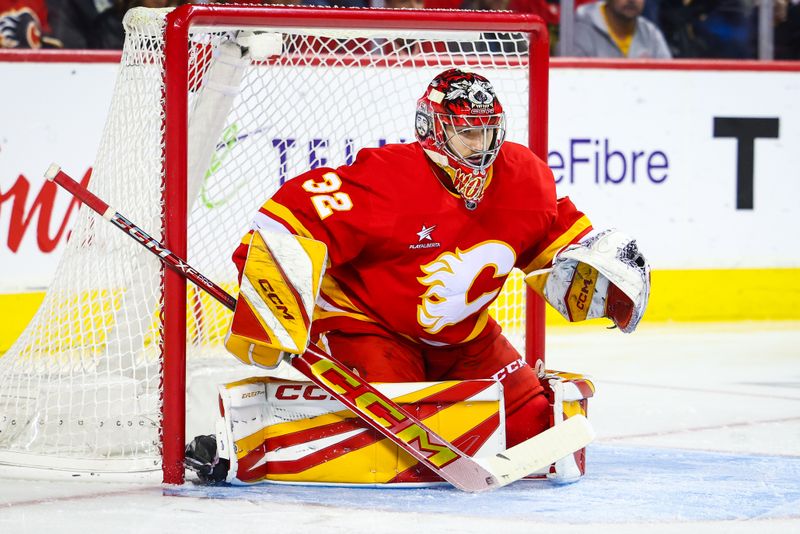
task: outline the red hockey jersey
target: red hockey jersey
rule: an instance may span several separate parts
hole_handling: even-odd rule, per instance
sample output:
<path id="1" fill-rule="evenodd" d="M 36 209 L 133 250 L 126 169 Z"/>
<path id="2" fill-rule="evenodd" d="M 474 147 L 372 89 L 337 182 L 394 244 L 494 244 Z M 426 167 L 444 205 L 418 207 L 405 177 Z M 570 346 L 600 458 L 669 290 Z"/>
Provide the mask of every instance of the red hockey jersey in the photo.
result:
<path id="1" fill-rule="evenodd" d="M 554 180 L 548 166 L 524 146 L 506 141 L 490 171 L 483 199 L 474 210 L 468 210 L 460 197 L 446 189 L 437 178 L 433 166 L 418 143 L 360 150 L 354 163 L 337 169 L 317 168 L 289 181 L 260 209 L 252 228 L 279 228 L 324 242 L 328 246 L 329 264 L 317 304 L 312 330 L 316 334 L 336 330 L 348 332 L 393 332 L 419 343 L 446 345 L 461 343 L 498 330 L 487 311 L 513 267 L 528 272 L 548 265 L 559 248 L 579 239 L 591 229 L 588 219 L 567 198 L 557 199 Z M 233 257 L 241 273 L 251 234 L 246 235 Z"/>

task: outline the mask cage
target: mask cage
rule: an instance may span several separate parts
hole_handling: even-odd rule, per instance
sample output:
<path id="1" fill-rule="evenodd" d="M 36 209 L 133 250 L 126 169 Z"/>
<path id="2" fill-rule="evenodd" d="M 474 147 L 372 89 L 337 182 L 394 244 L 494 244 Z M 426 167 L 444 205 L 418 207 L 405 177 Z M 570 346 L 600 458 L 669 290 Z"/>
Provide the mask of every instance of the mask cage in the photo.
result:
<path id="1" fill-rule="evenodd" d="M 459 115 L 439 113 L 434 113 L 434 119 L 437 143 L 450 158 L 473 172 L 484 173 L 494 161 L 505 138 L 506 126 L 504 114 L 478 115 Z M 475 149 L 475 143 L 464 140 L 470 133 L 479 130 L 482 134 L 481 142 L 477 144 L 483 149 Z M 461 156 L 454 146 L 454 142 L 474 152 L 470 157 Z M 447 127 L 451 127 L 452 133 L 448 134 Z"/>

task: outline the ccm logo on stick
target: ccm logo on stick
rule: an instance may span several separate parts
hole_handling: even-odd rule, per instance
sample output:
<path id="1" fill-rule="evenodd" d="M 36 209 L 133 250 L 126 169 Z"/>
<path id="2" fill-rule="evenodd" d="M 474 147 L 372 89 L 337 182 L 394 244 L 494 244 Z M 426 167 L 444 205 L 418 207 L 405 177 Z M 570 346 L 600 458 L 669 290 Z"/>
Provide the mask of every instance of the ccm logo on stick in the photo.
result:
<path id="1" fill-rule="evenodd" d="M 329 400 L 334 399 L 330 395 L 321 388 L 313 384 L 305 385 L 294 384 L 292 385 L 282 385 L 277 388 L 275 394 L 275 398 L 279 400 L 297 400 L 301 398 L 311 401 Z"/>
<path id="2" fill-rule="evenodd" d="M 395 405 L 376 390 L 371 391 L 353 375 L 330 360 L 321 359 L 311 365 L 313 373 L 334 391 L 342 395 L 342 399 L 346 405 L 357 412 L 366 413 L 370 421 L 380 424 L 385 428 L 393 428 L 395 438 L 409 445 L 419 453 L 418 458 L 422 457 L 435 466 L 441 468 L 460 458 L 459 452 L 441 443 L 437 436 L 419 424 L 409 420 L 408 416 L 402 413 L 397 405 Z"/>

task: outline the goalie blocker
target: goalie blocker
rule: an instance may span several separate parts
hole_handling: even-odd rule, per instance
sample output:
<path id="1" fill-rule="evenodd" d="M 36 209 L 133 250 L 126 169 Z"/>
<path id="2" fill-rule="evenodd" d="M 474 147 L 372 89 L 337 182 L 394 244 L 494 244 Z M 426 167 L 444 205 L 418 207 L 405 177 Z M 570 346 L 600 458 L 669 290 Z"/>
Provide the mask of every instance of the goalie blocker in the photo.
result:
<path id="1" fill-rule="evenodd" d="M 207 482 L 225 482 L 242 485 L 266 482 L 335 485 L 381 486 L 423 486 L 441 484 L 443 480 L 407 453 L 371 428 L 315 384 L 259 377 L 219 386 L 220 415 L 215 436 L 198 436 L 186 448 L 186 465 Z M 504 406 L 502 386 L 493 379 L 439 382 L 375 384 L 380 391 L 420 417 L 425 424 L 473 457 L 490 457 L 505 450 Z M 579 375 L 549 371 L 543 382 L 552 408 L 550 424 L 559 424 L 575 414 L 586 415 L 588 399 L 593 395 L 594 387 L 590 381 Z M 545 478 L 561 483 L 576 481 L 585 471 L 585 449 L 581 449 L 531 474 L 528 478 Z"/>
<path id="2" fill-rule="evenodd" d="M 290 234 L 265 231 L 254 231 L 249 236 L 248 254 L 240 283 L 239 296 L 233 319 L 225 340 L 225 348 L 245 364 L 266 368 L 274 368 L 284 359 L 284 353 L 301 354 L 309 344 L 311 319 L 327 261 L 327 247 L 318 241 Z"/>

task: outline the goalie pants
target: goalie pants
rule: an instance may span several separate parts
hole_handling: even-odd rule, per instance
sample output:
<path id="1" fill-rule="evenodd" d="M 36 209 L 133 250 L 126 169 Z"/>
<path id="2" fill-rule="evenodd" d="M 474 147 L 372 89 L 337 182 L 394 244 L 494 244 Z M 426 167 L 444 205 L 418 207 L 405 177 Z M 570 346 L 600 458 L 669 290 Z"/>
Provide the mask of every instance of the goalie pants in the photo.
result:
<path id="1" fill-rule="evenodd" d="M 515 445 L 547 429 L 550 425 L 550 406 L 536 374 L 502 334 L 456 346 L 430 347 L 415 345 L 395 336 L 370 334 L 347 334 L 339 332 L 330 332 L 324 335 L 324 342 L 332 355 L 370 382 L 410 382 L 496 378 L 504 387 L 507 448 Z"/>

